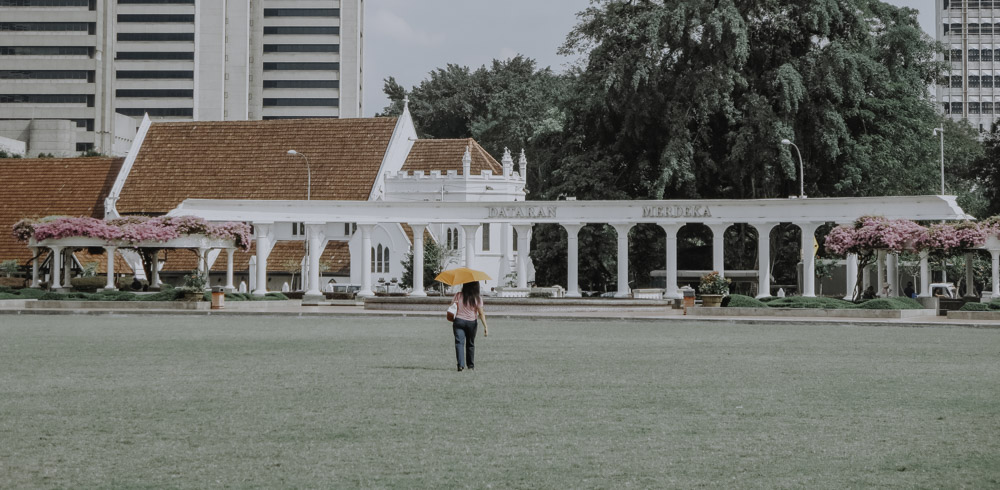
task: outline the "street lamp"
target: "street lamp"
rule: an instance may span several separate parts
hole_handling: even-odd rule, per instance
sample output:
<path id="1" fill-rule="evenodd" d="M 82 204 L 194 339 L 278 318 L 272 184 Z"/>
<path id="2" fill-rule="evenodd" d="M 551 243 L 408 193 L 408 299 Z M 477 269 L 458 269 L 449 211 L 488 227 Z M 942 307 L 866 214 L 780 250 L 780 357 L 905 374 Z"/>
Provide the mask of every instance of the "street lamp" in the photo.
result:
<path id="1" fill-rule="evenodd" d="M 304 153 L 300 153 L 293 149 L 288 150 L 287 154 L 295 156 L 296 155 L 302 156 L 305 160 L 306 165 L 307 169 L 307 200 L 311 200 L 311 172 L 309 164 L 308 158 Z"/>
<path id="2" fill-rule="evenodd" d="M 795 148 L 799 160 L 800 166 L 799 177 L 800 175 L 800 198 L 805 198 L 804 189 L 804 168 L 802 159 L 801 154 L 797 146 L 792 142 L 788 139 L 782 139 L 780 144 L 786 145 L 790 145 Z"/>
<path id="3" fill-rule="evenodd" d="M 943 137 L 944 131 L 943 127 L 933 128 L 933 135 L 940 135 L 940 155 L 941 177 L 941 195 L 945 195 L 945 191 L 944 154 L 944 141 Z"/>

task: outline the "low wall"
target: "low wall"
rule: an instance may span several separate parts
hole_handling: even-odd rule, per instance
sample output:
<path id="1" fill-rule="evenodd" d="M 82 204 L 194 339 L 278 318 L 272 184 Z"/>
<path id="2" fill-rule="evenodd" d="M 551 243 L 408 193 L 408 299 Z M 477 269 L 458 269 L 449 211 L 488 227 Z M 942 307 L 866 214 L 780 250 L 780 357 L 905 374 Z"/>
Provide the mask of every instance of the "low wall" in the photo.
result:
<path id="1" fill-rule="evenodd" d="M 947 319 L 962 320 L 985 320 L 1000 321 L 1000 311 L 947 311 Z"/>
<path id="2" fill-rule="evenodd" d="M 671 308 L 672 302 L 668 301 L 625 299 L 564 299 L 542 298 L 510 298 L 484 297 L 486 312 L 519 311 L 559 311 L 563 309 L 571 309 L 575 311 L 610 311 L 624 308 L 633 309 L 647 309 L 666 310 Z M 365 310 L 439 311 L 443 314 L 451 300 L 451 296 L 418 298 L 410 297 L 382 297 L 366 298 L 364 304 Z"/>
<path id="3" fill-rule="evenodd" d="M 0 308 L 5 309 L 24 309 L 27 303 L 33 303 L 37 300 L 31 299 L 7 299 L 5 300 L 0 300 Z"/>
<path id="4" fill-rule="evenodd" d="M 204 301 L 189 302 L 183 301 L 84 301 L 62 300 L 37 300 L 24 303 L 24 309 L 102 309 L 125 310 L 152 310 L 156 309 L 169 310 L 210 310 L 210 302 Z"/>
<path id="5" fill-rule="evenodd" d="M 936 310 L 928 309 L 892 310 L 856 309 L 821 309 L 799 308 L 754 308 L 732 307 L 696 307 L 687 309 L 687 316 L 725 316 L 768 317 L 801 317 L 814 318 L 819 317 L 834 318 L 895 319 L 936 316 Z"/>

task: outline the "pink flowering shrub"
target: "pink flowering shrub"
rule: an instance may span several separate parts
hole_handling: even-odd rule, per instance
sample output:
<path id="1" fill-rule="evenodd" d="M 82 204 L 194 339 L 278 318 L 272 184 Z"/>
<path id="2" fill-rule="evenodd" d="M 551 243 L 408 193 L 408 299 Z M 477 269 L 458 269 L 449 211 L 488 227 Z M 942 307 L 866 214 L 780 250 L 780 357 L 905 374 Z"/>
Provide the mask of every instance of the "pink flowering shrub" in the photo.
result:
<path id="1" fill-rule="evenodd" d="M 853 226 L 839 226 L 833 229 L 828 235 L 825 242 L 825 247 L 837 254 L 845 254 L 852 253 L 860 256 L 873 253 L 879 250 L 885 250 L 898 253 L 906 249 L 916 248 L 926 235 L 926 229 L 913 221 L 900 219 L 890 220 L 883 217 L 865 216 L 857 220 Z"/>
<path id="2" fill-rule="evenodd" d="M 233 240 L 236 246 L 244 250 L 250 250 L 250 226 L 241 222 L 210 223 L 200 218 L 188 216 L 180 217 L 158 217 L 154 218 L 132 216 L 105 221 L 88 217 L 65 217 L 47 218 L 39 221 L 21 220 L 13 226 L 13 236 L 23 243 L 33 238 L 38 241 L 74 237 L 87 237 L 100 239 L 110 242 L 118 241 L 133 244 L 144 242 L 164 242 L 186 235 L 205 235 L 216 239 Z"/>
<path id="3" fill-rule="evenodd" d="M 956 224 L 942 223 L 931 225 L 919 244 L 919 248 L 929 250 L 938 255 L 950 255 L 956 251 L 979 247 L 983 245 L 992 230 L 992 226 L 968 221 Z"/>

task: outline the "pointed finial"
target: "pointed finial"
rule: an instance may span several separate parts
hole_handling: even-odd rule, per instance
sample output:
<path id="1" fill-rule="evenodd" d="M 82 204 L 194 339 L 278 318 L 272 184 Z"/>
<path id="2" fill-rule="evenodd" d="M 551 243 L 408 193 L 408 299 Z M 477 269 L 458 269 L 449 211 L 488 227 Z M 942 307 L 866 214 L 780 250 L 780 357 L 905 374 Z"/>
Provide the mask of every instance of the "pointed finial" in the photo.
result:
<path id="1" fill-rule="evenodd" d="M 525 152 L 523 147 L 520 152 L 518 164 L 519 168 L 519 172 L 523 180 L 526 180 L 527 174 L 526 168 L 527 166 L 527 162 Z"/>
<path id="2" fill-rule="evenodd" d="M 471 173 L 471 156 L 470 147 L 466 146 L 462 161 L 463 174 L 465 178 L 469 178 Z"/>
<path id="3" fill-rule="evenodd" d="M 511 177 L 513 170 L 513 161 L 509 149 L 505 146 L 503 156 L 501 161 L 503 169 L 503 177 L 507 178 Z"/>
<path id="4" fill-rule="evenodd" d="M 403 110 L 406 111 L 408 111 L 408 107 L 409 101 L 408 95 L 404 95 L 403 102 L 404 106 Z"/>

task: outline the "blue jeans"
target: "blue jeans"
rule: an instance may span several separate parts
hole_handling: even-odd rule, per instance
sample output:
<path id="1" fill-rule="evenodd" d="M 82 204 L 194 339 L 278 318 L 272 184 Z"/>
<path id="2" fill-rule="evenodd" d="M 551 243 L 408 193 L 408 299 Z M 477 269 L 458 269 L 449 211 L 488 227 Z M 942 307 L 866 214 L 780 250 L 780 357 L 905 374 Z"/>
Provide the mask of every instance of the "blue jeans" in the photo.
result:
<path id="1" fill-rule="evenodd" d="M 453 328 L 455 340 L 455 346 L 457 362 L 458 367 L 474 369 L 475 340 L 478 324 L 476 320 L 471 321 L 457 318 L 453 322 Z"/>

